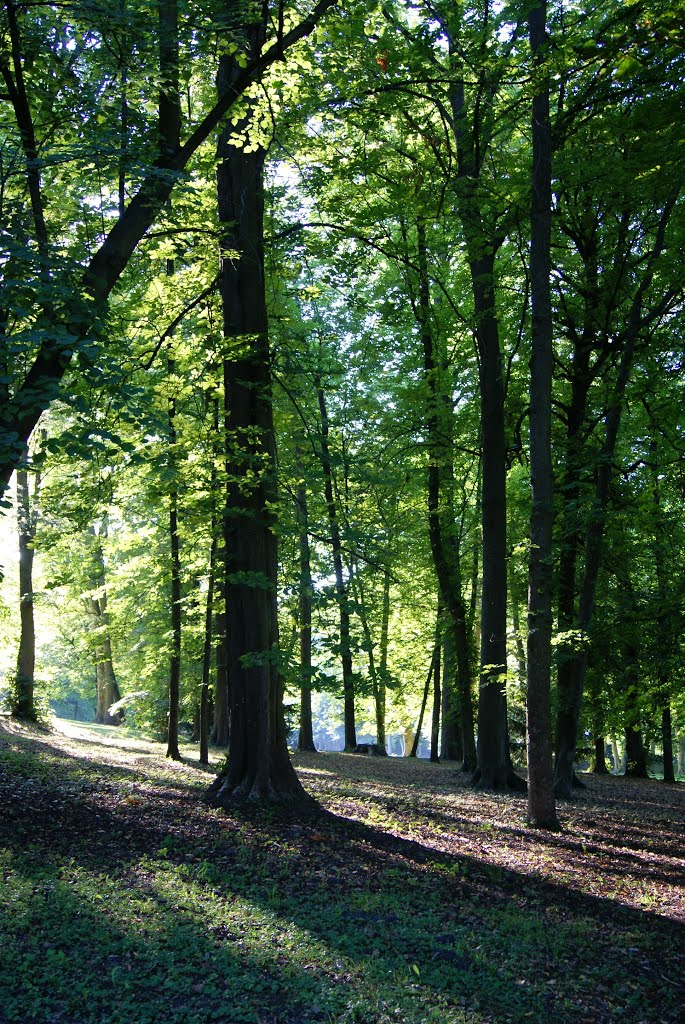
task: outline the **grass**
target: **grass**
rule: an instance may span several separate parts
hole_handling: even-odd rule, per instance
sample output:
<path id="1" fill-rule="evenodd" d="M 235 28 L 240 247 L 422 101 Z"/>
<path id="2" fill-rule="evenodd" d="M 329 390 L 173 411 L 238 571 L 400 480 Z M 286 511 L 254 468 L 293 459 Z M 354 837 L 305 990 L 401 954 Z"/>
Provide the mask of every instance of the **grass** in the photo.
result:
<path id="1" fill-rule="evenodd" d="M 589 789 L 561 808 L 563 832 L 547 836 L 527 828 L 522 798 L 476 794 L 452 766 L 331 754 L 297 756 L 296 763 L 304 783 L 324 809 L 305 814 L 263 806 L 237 808 L 228 813 L 207 809 L 198 799 L 212 775 L 189 758 L 181 765 L 164 761 L 162 745 L 123 737 L 117 730 L 62 723 L 49 735 L 4 721 L 0 731 L 0 1024 L 240 1024 L 486 1024 L 492 1022 L 603 1024 L 677 1024 L 685 1004 L 682 868 L 683 787 L 589 776 Z"/>

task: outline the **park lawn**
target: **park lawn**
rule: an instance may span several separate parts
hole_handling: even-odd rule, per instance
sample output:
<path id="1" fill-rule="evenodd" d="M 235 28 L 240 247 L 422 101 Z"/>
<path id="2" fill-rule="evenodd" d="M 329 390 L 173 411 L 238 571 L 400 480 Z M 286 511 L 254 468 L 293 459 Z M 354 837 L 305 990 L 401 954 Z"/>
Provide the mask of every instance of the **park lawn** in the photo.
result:
<path id="1" fill-rule="evenodd" d="M 684 785 L 586 776 L 588 788 L 560 807 L 561 833 L 544 834 L 526 826 L 524 797 L 477 793 L 453 765 L 337 754 L 297 755 L 294 760 L 307 791 L 320 803 L 304 809 L 248 805 L 226 812 L 208 808 L 199 800 L 215 769 L 202 769 L 190 747 L 182 764 L 165 761 L 163 746 L 110 729 L 58 722 L 50 733 L 4 720 L 0 721 L 0 1024 L 248 1024 L 483 1024 L 487 1022 L 668 1024 L 682 1021 L 685 1002 Z"/>

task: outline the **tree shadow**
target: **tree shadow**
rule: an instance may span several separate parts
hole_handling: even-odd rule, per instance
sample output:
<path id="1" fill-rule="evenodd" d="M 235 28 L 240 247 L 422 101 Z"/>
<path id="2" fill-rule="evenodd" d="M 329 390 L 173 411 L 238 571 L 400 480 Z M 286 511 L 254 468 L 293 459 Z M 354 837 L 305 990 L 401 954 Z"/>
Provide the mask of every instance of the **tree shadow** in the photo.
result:
<path id="1" fill-rule="evenodd" d="M 94 763 L 41 744 L 33 742 L 40 756 L 50 755 L 48 776 L 39 784 L 22 788 L 31 759 L 0 773 L 0 801 L 9 814 L 0 818 L 0 836 L 11 857 L 4 867 L 31 887 L 35 910 L 26 926 L 15 924 L 3 902 L 5 937 L 10 936 L 8 964 L 27 964 L 14 979 L 8 975 L 0 1002 L 6 1021 L 30 1020 L 30 1015 L 16 1016 L 20 995 L 38 991 L 43 1007 L 33 1020 L 66 1024 L 165 1021 L 169 1024 L 249 1020 L 280 1024 L 331 1019 L 362 1024 L 437 1021 L 577 1021 L 582 1014 L 598 1024 L 644 1020 L 678 1021 L 685 989 L 678 967 L 683 930 L 671 922 L 519 872 L 489 865 L 470 855 L 454 855 L 321 810 L 244 805 L 226 813 L 200 807 L 197 790 L 180 777 L 165 788 L 137 788 L 143 803 L 129 803 L 115 783 L 93 781 Z M 111 769 L 128 786 L 145 773 Z M 58 956 L 78 940 L 79 957 L 71 963 Z M 667 965 L 659 961 L 661 949 L 670 950 Z"/>

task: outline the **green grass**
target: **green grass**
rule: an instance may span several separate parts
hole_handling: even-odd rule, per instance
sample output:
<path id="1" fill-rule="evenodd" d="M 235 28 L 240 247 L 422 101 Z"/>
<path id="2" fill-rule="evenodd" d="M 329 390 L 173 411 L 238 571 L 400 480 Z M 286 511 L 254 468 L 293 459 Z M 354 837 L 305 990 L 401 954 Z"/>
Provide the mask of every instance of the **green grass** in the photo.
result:
<path id="1" fill-rule="evenodd" d="M 198 799 L 210 776 L 197 766 L 165 763 L 160 746 L 79 726 L 80 736 L 44 735 L 14 727 L 0 736 L 0 1024 L 308 1024 L 487 1024 L 493 1022 L 632 1024 L 678 1021 L 683 998 L 682 903 L 678 903 L 678 818 L 683 802 L 680 789 L 612 780 L 563 810 L 564 833 L 544 837 L 527 828 L 521 799 L 475 795 L 449 767 L 335 755 L 300 757 L 302 780 L 327 809 L 300 817 L 296 811 L 251 805 L 225 813 L 207 809 Z"/>

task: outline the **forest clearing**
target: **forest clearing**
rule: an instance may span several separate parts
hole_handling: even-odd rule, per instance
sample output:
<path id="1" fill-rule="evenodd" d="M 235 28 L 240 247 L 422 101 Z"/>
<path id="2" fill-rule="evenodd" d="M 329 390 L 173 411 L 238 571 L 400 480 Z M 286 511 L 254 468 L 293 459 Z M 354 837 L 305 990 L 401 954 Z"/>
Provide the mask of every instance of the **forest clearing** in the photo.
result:
<path id="1" fill-rule="evenodd" d="M 164 759 L 164 745 L 127 737 L 122 730 L 56 721 L 52 733 L 4 719 L 0 725 L 0 841 L 2 864 L 0 895 L 0 1020 L 5 1024 L 239 1024 L 483 1024 L 513 1022 L 540 1024 L 678 1024 L 685 1002 L 683 851 L 685 788 L 652 781 L 586 775 L 587 789 L 559 807 L 562 832 L 543 832 L 527 825 L 525 796 L 475 793 L 455 767 L 407 759 L 324 753 L 294 755 L 298 775 L 318 805 L 291 807 L 256 802 L 218 811 L 200 802 L 210 774 L 187 749 L 183 763 Z"/>

